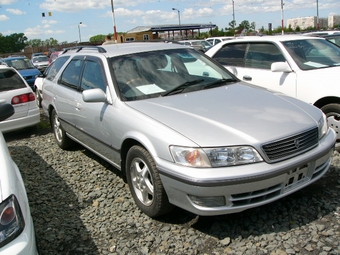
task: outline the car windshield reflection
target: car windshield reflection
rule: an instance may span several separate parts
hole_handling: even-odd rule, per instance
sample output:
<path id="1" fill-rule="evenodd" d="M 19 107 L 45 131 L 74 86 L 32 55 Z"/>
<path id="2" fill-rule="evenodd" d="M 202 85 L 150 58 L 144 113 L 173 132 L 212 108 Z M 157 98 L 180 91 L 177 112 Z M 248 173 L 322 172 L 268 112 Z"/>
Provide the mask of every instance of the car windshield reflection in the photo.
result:
<path id="1" fill-rule="evenodd" d="M 298 66 L 303 70 L 309 70 L 329 67 L 336 66 L 340 66 L 340 48 L 332 44 L 328 44 L 326 40 L 320 40 L 309 39 L 305 40 L 298 40 L 282 42 L 285 47 L 295 61 Z"/>
<path id="2" fill-rule="evenodd" d="M 145 53 L 132 54 L 128 56 L 123 56 L 112 58 L 111 63 L 113 67 L 115 77 L 123 100 L 131 101 L 181 93 L 205 89 L 207 84 L 211 84 L 223 80 L 237 80 L 224 69 L 214 63 L 194 50 L 190 49 L 163 50 L 162 51 Z M 227 83 L 215 83 L 222 86 Z"/>

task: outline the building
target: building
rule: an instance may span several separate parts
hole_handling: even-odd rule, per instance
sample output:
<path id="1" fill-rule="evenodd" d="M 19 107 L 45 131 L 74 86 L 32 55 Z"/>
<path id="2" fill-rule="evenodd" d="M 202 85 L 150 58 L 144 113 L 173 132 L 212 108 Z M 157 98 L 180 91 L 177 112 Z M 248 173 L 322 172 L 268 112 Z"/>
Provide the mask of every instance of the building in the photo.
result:
<path id="1" fill-rule="evenodd" d="M 338 15 L 329 15 L 328 20 L 328 27 L 331 28 L 339 28 L 340 22 L 340 16 Z"/>
<path id="2" fill-rule="evenodd" d="M 210 24 L 199 24 L 165 25 L 143 26 L 139 26 L 133 29 L 128 31 L 126 34 L 122 35 L 118 38 L 118 42 L 144 41 L 161 40 L 159 39 L 168 40 L 174 40 L 181 39 L 192 38 L 197 35 L 199 36 L 201 30 L 206 29 L 214 29 L 217 25 L 209 23 Z"/>
<path id="3" fill-rule="evenodd" d="M 338 15 L 329 15 L 328 18 L 319 18 L 319 27 L 318 25 L 317 16 L 302 17 L 298 18 L 288 19 L 287 22 L 287 27 L 291 26 L 291 27 L 294 31 L 298 26 L 301 30 L 305 30 L 309 28 L 330 29 L 337 28 L 340 23 L 340 16 Z"/>
<path id="4" fill-rule="evenodd" d="M 287 27 L 291 27 L 294 31 L 298 26 L 301 30 L 305 30 L 309 28 L 317 28 L 318 26 L 317 16 L 311 16 L 307 17 L 303 17 L 290 19 L 287 20 Z M 328 29 L 328 22 L 327 18 L 319 18 L 319 29 Z"/>

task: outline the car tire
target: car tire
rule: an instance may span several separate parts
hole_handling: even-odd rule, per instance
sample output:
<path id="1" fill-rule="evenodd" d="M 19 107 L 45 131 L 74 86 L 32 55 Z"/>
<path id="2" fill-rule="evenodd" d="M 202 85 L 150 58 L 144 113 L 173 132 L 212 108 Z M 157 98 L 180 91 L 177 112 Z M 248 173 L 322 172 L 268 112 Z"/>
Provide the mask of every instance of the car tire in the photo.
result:
<path id="1" fill-rule="evenodd" d="M 169 203 L 168 198 L 162 184 L 156 165 L 149 152 L 140 146 L 137 145 L 130 148 L 127 155 L 126 174 L 130 190 L 134 200 L 138 207 L 147 215 L 152 218 L 155 218 L 170 212 L 174 206 Z"/>
<path id="2" fill-rule="evenodd" d="M 334 104 L 328 104 L 322 107 L 321 109 L 325 114 L 326 115 L 329 126 L 336 132 L 337 138 L 336 150 L 340 152 L 340 104 L 332 103 Z"/>
<path id="3" fill-rule="evenodd" d="M 55 137 L 56 141 L 58 145 L 61 149 L 66 149 L 70 147 L 74 144 L 74 141 L 69 138 L 66 134 L 66 133 L 62 127 L 61 122 L 60 124 L 59 118 L 55 110 L 52 110 L 51 119 L 51 125 L 53 133 Z"/>
<path id="4" fill-rule="evenodd" d="M 42 108 L 41 101 L 42 103 L 42 98 L 39 92 L 38 88 L 35 88 L 35 91 L 36 103 L 39 108 Z"/>

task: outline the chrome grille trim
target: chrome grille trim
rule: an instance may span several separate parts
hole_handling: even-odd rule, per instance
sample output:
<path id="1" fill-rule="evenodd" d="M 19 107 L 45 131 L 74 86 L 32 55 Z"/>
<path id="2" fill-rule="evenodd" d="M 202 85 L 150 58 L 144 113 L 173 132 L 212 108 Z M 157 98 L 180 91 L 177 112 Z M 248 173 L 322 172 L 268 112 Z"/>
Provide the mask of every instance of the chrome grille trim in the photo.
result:
<path id="1" fill-rule="evenodd" d="M 302 153 L 315 147 L 318 143 L 318 128 L 316 127 L 301 133 L 272 142 L 268 143 L 262 145 L 262 149 L 270 163 L 284 160 L 292 157 Z"/>

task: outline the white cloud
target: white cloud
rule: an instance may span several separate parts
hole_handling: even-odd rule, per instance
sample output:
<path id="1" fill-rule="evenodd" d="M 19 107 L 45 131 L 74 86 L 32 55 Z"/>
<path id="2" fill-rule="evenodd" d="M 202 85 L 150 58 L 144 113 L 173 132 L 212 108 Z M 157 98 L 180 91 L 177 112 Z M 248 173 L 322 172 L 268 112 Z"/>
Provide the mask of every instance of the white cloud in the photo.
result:
<path id="1" fill-rule="evenodd" d="M 5 15 L 0 15 L 0 23 L 2 21 L 9 20 L 9 17 Z"/>
<path id="2" fill-rule="evenodd" d="M 16 9 L 6 9 L 6 11 L 12 14 L 17 15 L 22 15 L 26 14 L 26 12 Z"/>

